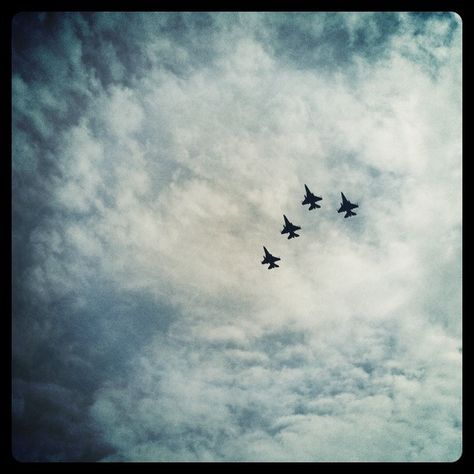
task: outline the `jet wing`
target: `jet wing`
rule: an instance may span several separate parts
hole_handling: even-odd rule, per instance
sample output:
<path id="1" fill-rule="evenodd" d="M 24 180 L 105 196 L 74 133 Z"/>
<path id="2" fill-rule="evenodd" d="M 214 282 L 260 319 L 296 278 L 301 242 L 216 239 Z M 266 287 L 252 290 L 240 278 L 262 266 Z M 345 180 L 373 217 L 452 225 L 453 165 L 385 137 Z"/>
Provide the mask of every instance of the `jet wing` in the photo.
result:
<path id="1" fill-rule="evenodd" d="M 264 247 L 265 254 L 262 264 L 272 264 L 275 262 L 280 260 L 280 258 L 279 257 L 275 257 Z"/>

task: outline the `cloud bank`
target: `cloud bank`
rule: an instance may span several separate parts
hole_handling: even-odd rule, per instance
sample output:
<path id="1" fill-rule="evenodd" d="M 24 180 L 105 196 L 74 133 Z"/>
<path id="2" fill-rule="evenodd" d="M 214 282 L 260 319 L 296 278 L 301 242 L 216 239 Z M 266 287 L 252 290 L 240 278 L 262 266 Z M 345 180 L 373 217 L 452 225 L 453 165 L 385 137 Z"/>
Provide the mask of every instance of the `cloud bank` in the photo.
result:
<path id="1" fill-rule="evenodd" d="M 461 455 L 461 19 L 454 14 L 352 13 L 114 13 L 24 14 L 15 17 L 13 27 L 13 455 L 23 461 L 454 461 Z M 359 204 L 358 216 L 347 220 L 337 214 L 341 191 Z M 280 233 L 284 213 L 302 229 L 300 238 L 288 242 Z M 301 204 L 306 184 L 323 199 L 319 210 L 309 212 Z M 260 264 L 264 246 L 282 259 L 280 268 L 270 272 Z"/>

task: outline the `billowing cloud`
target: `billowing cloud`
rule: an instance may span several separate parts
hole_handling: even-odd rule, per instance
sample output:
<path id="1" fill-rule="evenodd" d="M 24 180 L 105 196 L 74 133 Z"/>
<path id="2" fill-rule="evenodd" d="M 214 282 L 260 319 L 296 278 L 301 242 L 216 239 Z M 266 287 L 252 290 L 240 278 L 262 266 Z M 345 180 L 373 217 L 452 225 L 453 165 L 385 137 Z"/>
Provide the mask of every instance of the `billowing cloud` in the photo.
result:
<path id="1" fill-rule="evenodd" d="M 455 14 L 349 13 L 215 13 L 22 14 L 14 18 L 13 117 L 13 297 L 14 455 L 20 460 L 233 461 L 454 461 L 461 453 L 461 23 Z M 337 212 L 341 191 L 360 205 L 355 218 L 344 219 Z M 323 198 L 320 209 L 309 212 L 301 204 L 305 184 Z M 300 238 L 289 241 L 280 235 L 284 214 L 302 228 Z M 260 264 L 264 245 L 282 260 L 279 268 L 270 272 Z"/>

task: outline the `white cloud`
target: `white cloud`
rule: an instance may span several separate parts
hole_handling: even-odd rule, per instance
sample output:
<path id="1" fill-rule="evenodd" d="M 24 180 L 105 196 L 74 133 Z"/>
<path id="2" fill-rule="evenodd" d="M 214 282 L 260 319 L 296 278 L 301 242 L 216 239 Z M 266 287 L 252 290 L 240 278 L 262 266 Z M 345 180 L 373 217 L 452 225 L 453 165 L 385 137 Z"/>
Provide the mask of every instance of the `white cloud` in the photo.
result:
<path id="1" fill-rule="evenodd" d="M 461 187 L 460 59 L 442 42 L 449 29 L 445 20 L 430 20 L 413 46 L 413 21 L 402 15 L 405 31 L 392 39 L 388 56 L 372 62 L 360 58 L 343 73 L 293 68 L 269 53 L 254 35 L 222 27 L 217 60 L 210 65 L 189 71 L 186 77 L 173 76 L 158 65 L 130 88 L 110 86 L 85 113 L 89 118 L 62 133 L 59 163 L 63 176 L 54 182 L 55 205 L 76 218 L 56 219 L 55 239 L 38 231 L 38 255 L 49 252 L 31 276 L 38 287 L 68 288 L 87 271 L 113 282 L 118 289 L 149 295 L 175 305 L 176 315 L 168 334 L 157 334 L 146 348 L 137 348 L 132 373 L 123 387 L 107 380 L 97 393 L 90 413 L 116 451 L 108 460 L 396 460 L 454 460 L 460 451 L 460 356 L 458 352 L 460 328 L 459 288 L 454 284 L 455 298 L 442 299 L 446 276 L 460 269 Z M 414 58 L 423 48 L 432 51 L 439 64 L 435 80 Z M 352 221 L 337 214 L 341 191 L 361 205 Z M 305 183 L 323 198 L 321 210 L 309 212 L 301 206 Z M 280 234 L 283 212 L 302 228 L 301 237 L 289 242 Z M 282 259 L 280 268 L 269 272 L 260 263 L 264 246 Z M 174 49 L 173 43 L 160 38 L 145 47 L 149 57 Z M 68 257 L 51 251 L 62 244 L 74 249 Z M 440 315 L 434 321 L 429 309 L 435 304 Z M 91 258 L 98 264 L 92 271 L 84 262 Z M 358 29 L 357 15 L 347 18 Z"/>

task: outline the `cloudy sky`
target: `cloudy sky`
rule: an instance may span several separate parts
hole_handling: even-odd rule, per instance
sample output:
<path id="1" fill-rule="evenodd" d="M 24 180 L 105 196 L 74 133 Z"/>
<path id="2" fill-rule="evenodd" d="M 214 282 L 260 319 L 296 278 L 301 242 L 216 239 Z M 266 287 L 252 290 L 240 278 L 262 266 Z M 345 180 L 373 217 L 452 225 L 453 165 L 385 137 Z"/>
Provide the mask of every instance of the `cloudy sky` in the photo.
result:
<path id="1" fill-rule="evenodd" d="M 13 20 L 13 269 L 13 454 L 23 461 L 455 461 L 462 452 L 461 383 L 461 72 L 462 20 L 453 13 L 230 13 L 22 13 Z M 360 207 L 349 220 L 337 213 L 341 191 Z M 302 204 L 305 183 L 322 199 L 321 208 L 310 212 Z M 280 234 L 284 214 L 302 229 L 299 238 L 288 240 Z M 281 259 L 280 268 L 269 271 L 262 263 L 264 245 Z"/>

